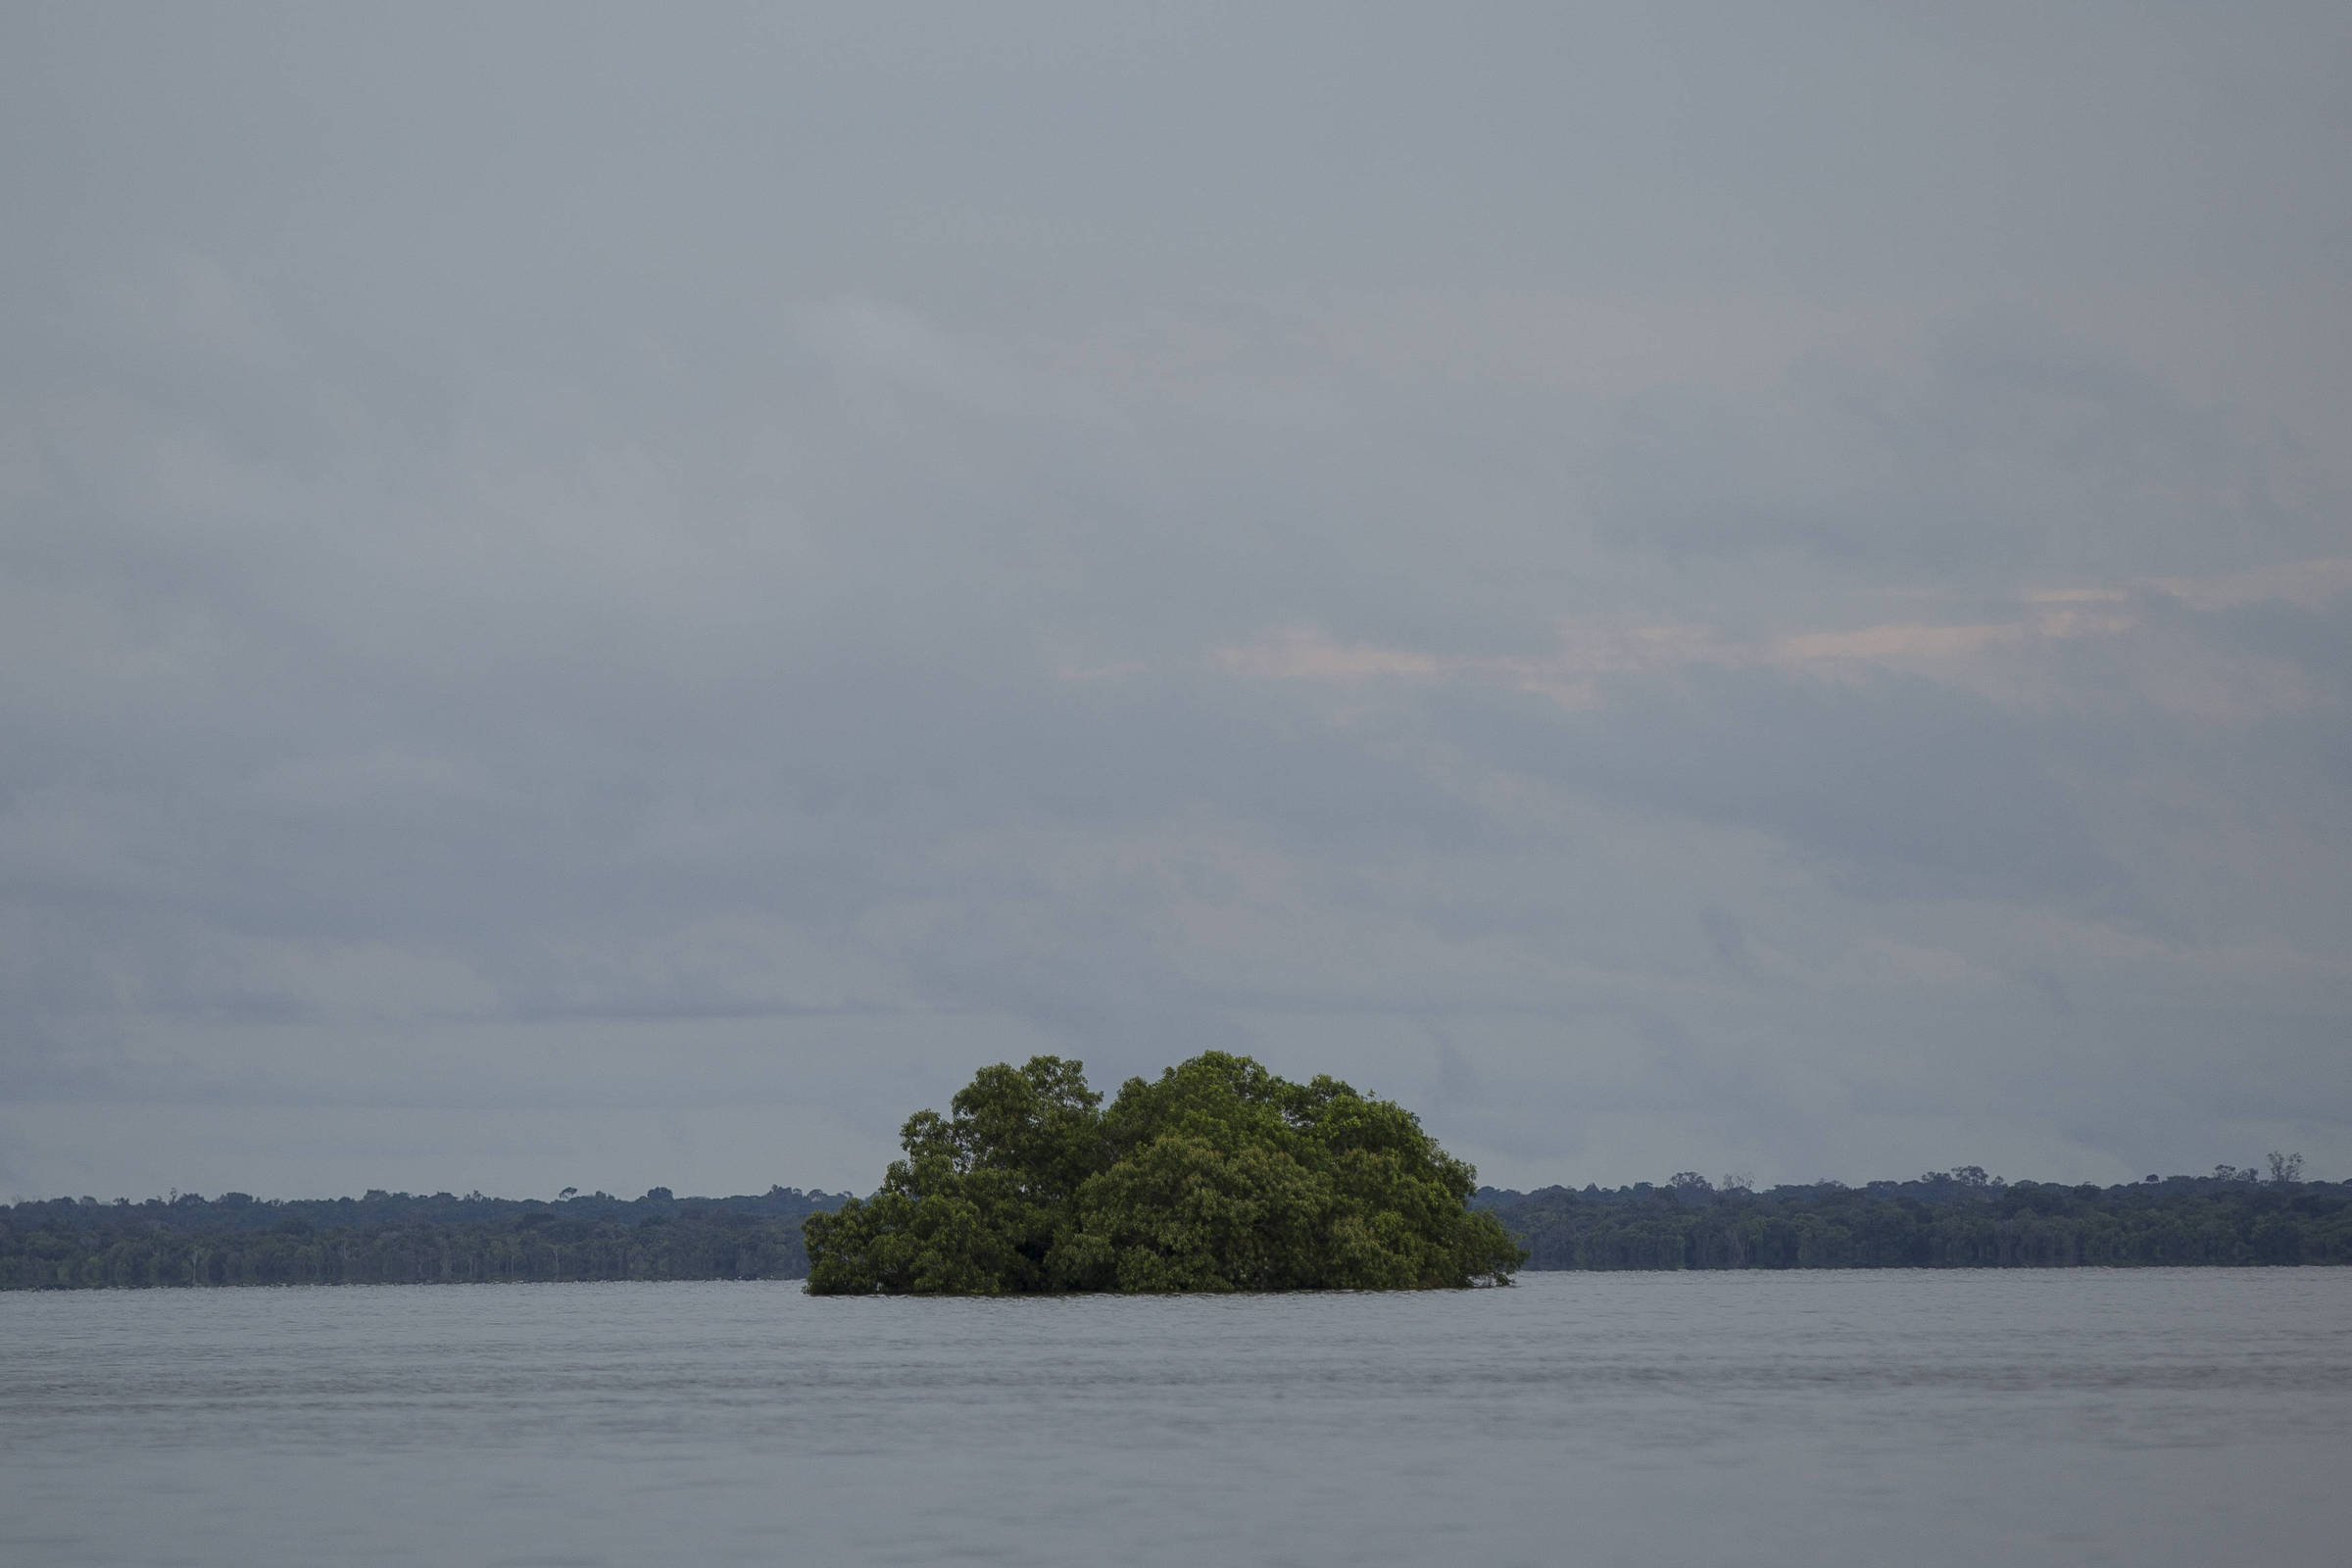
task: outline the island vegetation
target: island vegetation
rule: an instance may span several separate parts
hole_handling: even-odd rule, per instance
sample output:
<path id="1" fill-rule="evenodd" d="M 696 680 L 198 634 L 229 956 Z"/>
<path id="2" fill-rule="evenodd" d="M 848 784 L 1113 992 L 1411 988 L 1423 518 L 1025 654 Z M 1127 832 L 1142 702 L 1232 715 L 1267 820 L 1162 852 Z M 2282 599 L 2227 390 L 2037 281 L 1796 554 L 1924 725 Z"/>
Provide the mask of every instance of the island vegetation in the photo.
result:
<path id="1" fill-rule="evenodd" d="M 1153 1293 L 1438 1289 L 1505 1282 L 1526 1256 L 1494 1214 L 1470 1206 L 1475 1172 L 1439 1147 L 1409 1110 L 1326 1076 L 1292 1084 L 1249 1058 L 1212 1051 L 1166 1069 L 1156 1081 L 1129 1078 L 1106 1110 L 1077 1062 L 1050 1055 L 985 1068 L 952 1100 L 949 1116 L 924 1109 L 904 1125 L 903 1150 L 875 1195 L 805 1221 L 811 1294 L 997 1295 L 1082 1292 Z"/>

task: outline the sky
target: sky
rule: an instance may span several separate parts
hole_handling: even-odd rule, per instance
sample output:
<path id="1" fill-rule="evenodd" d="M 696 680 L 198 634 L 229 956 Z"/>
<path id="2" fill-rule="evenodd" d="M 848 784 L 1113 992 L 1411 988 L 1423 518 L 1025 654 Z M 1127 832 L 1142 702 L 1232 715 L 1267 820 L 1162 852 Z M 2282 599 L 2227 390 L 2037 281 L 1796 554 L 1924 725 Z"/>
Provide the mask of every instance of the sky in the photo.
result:
<path id="1" fill-rule="evenodd" d="M 0 21 L 0 1196 L 871 1189 L 904 1120 L 995 1060 L 1075 1055 L 1102 1089 L 1214 1048 L 1397 1098 L 1495 1185 L 1902 1178 L 1966 1162 L 2021 1179 L 2116 1182 L 2301 1151 L 2313 1176 L 2352 1178 L 2352 16 L 2338 5 L 890 5 L 8 6 Z"/>

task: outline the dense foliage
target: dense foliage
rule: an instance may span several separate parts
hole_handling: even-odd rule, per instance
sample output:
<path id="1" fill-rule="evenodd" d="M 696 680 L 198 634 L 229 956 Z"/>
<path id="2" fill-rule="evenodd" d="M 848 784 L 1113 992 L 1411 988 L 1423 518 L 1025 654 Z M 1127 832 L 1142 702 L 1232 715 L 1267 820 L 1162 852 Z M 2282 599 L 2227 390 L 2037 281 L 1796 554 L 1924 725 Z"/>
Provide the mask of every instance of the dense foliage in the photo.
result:
<path id="1" fill-rule="evenodd" d="M 1755 1193 L 1715 1187 L 1688 1174 L 1666 1187 L 1548 1189 L 1527 1194 L 1483 1190 L 1476 1199 L 1530 1249 L 1535 1269 L 1788 1269 L 2352 1264 L 2352 1183 L 2255 1181 L 2253 1172 L 2227 1168 L 2211 1177 L 2180 1176 L 2110 1188 L 1997 1181 L 1973 1168 L 1852 1189 L 1831 1183 Z"/>
<path id="2" fill-rule="evenodd" d="M 1327 1077 L 1294 1085 L 1247 1058 L 1210 1052 L 1165 1071 L 1155 1083 L 1130 1078 L 1106 1111 L 1075 1062 L 1050 1056 L 986 1068 L 954 1097 L 949 1117 L 922 1110 L 903 1128 L 904 1158 L 892 1163 L 879 1193 L 805 1222 L 814 1294 L 995 1294 L 1048 1292 L 1261 1292 L 1319 1289 L 1428 1289 L 1505 1281 L 1524 1256 L 1494 1217 L 1468 1208 L 1475 1174 L 1437 1146 L 1410 1111 Z"/>
<path id="3" fill-rule="evenodd" d="M 808 1272 L 799 1226 L 807 1215 L 842 1200 L 778 1187 L 763 1196 L 679 1200 L 661 1188 L 633 1201 L 599 1194 L 553 1202 L 371 1192 L 362 1199 L 264 1202 L 236 1193 L 211 1200 L 188 1194 L 137 1203 L 60 1200 L 0 1206 L 0 1289 L 241 1285 L 797 1278 Z"/>

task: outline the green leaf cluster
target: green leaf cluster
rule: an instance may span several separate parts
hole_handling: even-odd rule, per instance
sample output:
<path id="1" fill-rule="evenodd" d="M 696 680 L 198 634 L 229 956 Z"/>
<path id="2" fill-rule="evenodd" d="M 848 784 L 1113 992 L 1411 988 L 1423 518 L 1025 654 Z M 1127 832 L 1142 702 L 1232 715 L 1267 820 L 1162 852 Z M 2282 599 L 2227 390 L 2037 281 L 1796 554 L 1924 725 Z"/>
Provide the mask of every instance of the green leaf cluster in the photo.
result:
<path id="1" fill-rule="evenodd" d="M 950 1116 L 921 1110 L 904 1125 L 903 1151 L 876 1194 L 804 1222 L 811 1294 L 990 1295 L 1063 1292 L 1163 1293 L 1429 1289 L 1504 1282 L 1526 1256 L 1494 1215 L 1470 1209 L 1474 1170 L 1444 1152 L 1410 1111 L 1326 1076 L 1292 1084 L 1248 1057 L 1209 1052 L 1165 1070 L 1156 1082 L 1131 1078 L 1105 1110 L 1076 1062 L 1050 1055 L 985 1068 L 952 1100 Z"/>

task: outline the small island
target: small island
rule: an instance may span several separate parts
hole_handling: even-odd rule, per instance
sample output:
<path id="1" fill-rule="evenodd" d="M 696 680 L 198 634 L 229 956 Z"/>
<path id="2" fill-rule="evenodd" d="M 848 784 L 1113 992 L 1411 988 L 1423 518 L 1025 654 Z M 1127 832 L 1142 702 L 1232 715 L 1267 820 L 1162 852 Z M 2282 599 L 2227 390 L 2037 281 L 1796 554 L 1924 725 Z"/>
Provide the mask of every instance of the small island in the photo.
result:
<path id="1" fill-rule="evenodd" d="M 1157 1082 L 1129 1078 L 1106 1110 L 1076 1061 L 1049 1055 L 985 1068 L 952 1100 L 950 1116 L 923 1109 L 904 1124 L 903 1151 L 875 1195 L 805 1220 L 810 1295 L 995 1295 L 1098 1292 L 1140 1294 L 1436 1289 L 1505 1283 L 1527 1256 L 1494 1215 L 1471 1207 L 1475 1171 L 1441 1149 L 1409 1110 L 1326 1076 L 1292 1084 L 1250 1058 L 1211 1051 L 1163 1071 Z"/>

